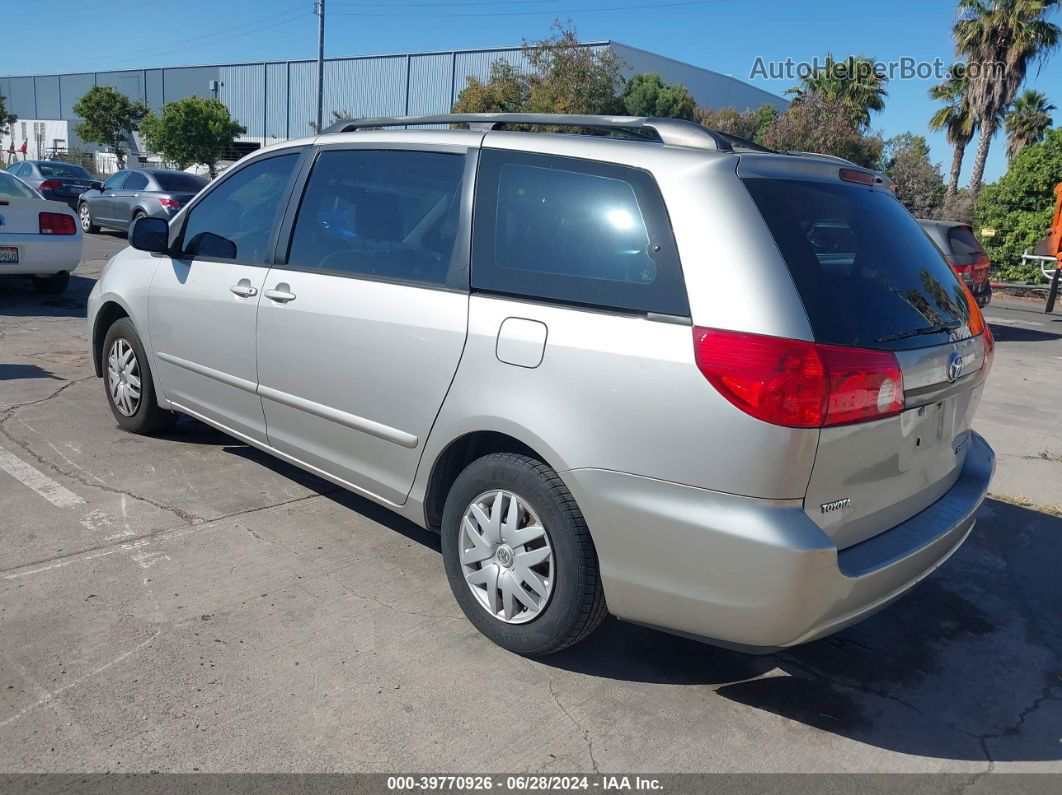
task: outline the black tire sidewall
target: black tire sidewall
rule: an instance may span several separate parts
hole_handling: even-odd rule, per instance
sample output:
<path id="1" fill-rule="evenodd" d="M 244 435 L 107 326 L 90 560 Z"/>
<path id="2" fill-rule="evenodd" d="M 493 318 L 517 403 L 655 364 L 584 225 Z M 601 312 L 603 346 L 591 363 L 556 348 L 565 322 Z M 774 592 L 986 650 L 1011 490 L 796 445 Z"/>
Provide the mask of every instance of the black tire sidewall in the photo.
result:
<path id="1" fill-rule="evenodd" d="M 108 406 L 120 427 L 134 433 L 147 433 L 159 427 L 161 418 L 169 413 L 157 406 L 152 374 L 146 354 L 132 321 L 128 318 L 121 318 L 111 325 L 105 337 L 101 353 L 102 360 L 103 384 Z M 127 416 L 118 411 L 111 398 L 108 374 L 108 360 L 113 343 L 119 338 L 126 340 L 134 350 L 139 366 L 141 382 L 141 399 L 136 411 L 132 416 Z"/>
<path id="2" fill-rule="evenodd" d="M 564 646 L 582 614 L 581 608 L 587 589 L 599 587 L 596 582 L 584 582 L 586 568 L 582 566 L 573 518 L 544 475 L 535 465 L 545 466 L 524 457 L 499 454 L 484 457 L 470 464 L 458 477 L 448 495 L 443 515 L 441 543 L 447 577 L 457 602 L 468 619 L 480 632 L 497 644 L 516 653 L 532 655 L 548 653 Z M 554 555 L 554 586 L 547 605 L 539 616 L 525 624 L 509 624 L 490 615 L 479 603 L 464 580 L 460 560 L 459 540 L 460 522 L 466 508 L 477 496 L 494 489 L 502 489 L 516 493 L 530 505 L 546 529 Z"/>

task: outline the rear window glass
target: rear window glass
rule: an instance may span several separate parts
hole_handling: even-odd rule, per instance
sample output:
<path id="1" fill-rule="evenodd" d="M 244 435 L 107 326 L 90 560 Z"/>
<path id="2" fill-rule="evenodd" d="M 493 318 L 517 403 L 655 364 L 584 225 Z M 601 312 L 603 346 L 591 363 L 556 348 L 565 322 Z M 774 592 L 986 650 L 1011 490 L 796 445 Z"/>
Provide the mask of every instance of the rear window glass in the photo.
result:
<path id="1" fill-rule="evenodd" d="M 970 228 L 963 226 L 953 227 L 948 231 L 948 239 L 952 253 L 961 257 L 979 256 L 983 251 Z"/>
<path id="2" fill-rule="evenodd" d="M 915 220 L 892 196 L 880 190 L 820 182 L 749 178 L 744 182 L 763 216 L 787 264 L 808 315 L 816 341 L 829 344 L 889 349 L 923 347 L 970 335 L 967 326 L 969 310 L 961 282 Z"/>
<path id="3" fill-rule="evenodd" d="M 189 192 L 194 193 L 199 191 L 207 184 L 207 180 L 194 174 L 180 173 L 156 173 L 154 176 L 157 183 L 163 191 L 175 192 Z"/>
<path id="4" fill-rule="evenodd" d="M 18 179 L 7 173 L 0 172 L 0 196 L 12 198 L 38 198 L 37 194 Z"/>
<path id="5" fill-rule="evenodd" d="M 547 155 L 486 150 L 481 154 L 473 252 L 473 288 L 588 306 L 688 316 L 689 310 L 676 248 L 664 206 L 654 181 L 646 172 L 629 167 Z"/>
<path id="6" fill-rule="evenodd" d="M 38 169 L 43 176 L 49 178 L 66 178 L 83 179 L 91 181 L 93 178 L 86 169 L 77 165 L 56 161 L 50 161 L 46 162 L 42 161 L 37 164 Z"/>

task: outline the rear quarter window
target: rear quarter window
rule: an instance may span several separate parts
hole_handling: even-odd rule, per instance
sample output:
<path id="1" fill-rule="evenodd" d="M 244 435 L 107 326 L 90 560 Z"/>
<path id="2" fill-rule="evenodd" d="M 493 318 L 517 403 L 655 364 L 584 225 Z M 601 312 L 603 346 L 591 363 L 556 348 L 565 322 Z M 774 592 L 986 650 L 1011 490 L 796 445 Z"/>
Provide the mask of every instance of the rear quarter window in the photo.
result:
<path id="1" fill-rule="evenodd" d="M 611 309 L 688 316 L 689 308 L 675 244 L 663 202 L 652 176 L 639 169 L 572 158 L 485 149 L 481 154 L 474 225 L 472 288 L 478 290 Z"/>
<path id="2" fill-rule="evenodd" d="M 892 195 L 882 190 L 829 182 L 751 178 L 743 180 L 773 236 L 803 302 L 816 342 L 870 348 L 894 349 L 924 347 L 969 335 L 969 310 L 962 283 L 918 223 Z"/>

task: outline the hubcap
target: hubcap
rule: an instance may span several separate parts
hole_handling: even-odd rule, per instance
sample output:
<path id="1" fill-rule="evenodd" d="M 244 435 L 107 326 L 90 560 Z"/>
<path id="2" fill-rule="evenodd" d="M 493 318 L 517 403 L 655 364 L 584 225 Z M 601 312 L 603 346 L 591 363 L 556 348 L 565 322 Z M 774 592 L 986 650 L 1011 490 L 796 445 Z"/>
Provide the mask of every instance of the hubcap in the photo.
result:
<path id="1" fill-rule="evenodd" d="M 116 409 L 125 416 L 133 416 L 139 407 L 141 396 L 141 382 L 138 361 L 132 346 L 124 338 L 118 338 L 113 343 L 108 354 L 108 381 L 110 398 Z"/>
<path id="2" fill-rule="evenodd" d="M 80 214 L 82 225 L 86 230 L 91 222 L 89 211 L 87 205 L 82 205 L 80 209 Z"/>
<path id="3" fill-rule="evenodd" d="M 537 617 L 545 607 L 551 595 L 555 575 L 552 551 L 548 534 L 535 513 L 524 500 L 512 492 L 501 490 L 484 493 L 474 499 L 463 514 L 459 534 L 459 548 L 463 575 L 471 591 L 481 606 L 497 619 L 513 624 L 525 623 Z"/>

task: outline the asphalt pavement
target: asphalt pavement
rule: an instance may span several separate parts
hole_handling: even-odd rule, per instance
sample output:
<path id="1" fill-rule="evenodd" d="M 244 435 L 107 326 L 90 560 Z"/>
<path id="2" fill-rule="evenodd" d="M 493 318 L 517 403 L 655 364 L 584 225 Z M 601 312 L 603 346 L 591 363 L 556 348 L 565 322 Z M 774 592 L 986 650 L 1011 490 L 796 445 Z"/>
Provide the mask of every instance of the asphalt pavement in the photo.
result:
<path id="1" fill-rule="evenodd" d="M 1038 303 L 998 299 L 985 311 L 999 345 L 976 425 L 998 451 L 997 477 L 969 543 L 909 596 L 866 622 L 830 638 L 779 654 L 752 657 L 610 620 L 589 641 L 556 656 L 528 660 L 492 646 L 466 622 L 449 593 L 435 537 L 381 509 L 187 418 L 163 438 L 138 437 L 118 431 L 90 365 L 84 322 L 85 299 L 106 258 L 125 244 L 122 235 L 87 235 L 84 262 L 62 298 L 37 296 L 26 282 L 0 281 L 0 771 L 181 771 L 662 772 L 666 771 L 961 772 L 974 784 L 988 771 L 1062 771 L 1062 311 L 1046 317 Z"/>

